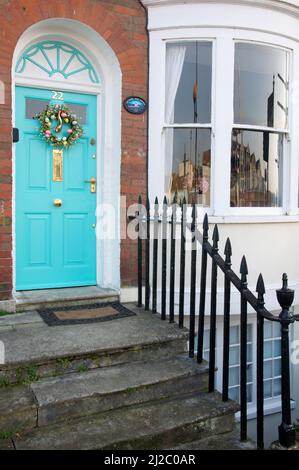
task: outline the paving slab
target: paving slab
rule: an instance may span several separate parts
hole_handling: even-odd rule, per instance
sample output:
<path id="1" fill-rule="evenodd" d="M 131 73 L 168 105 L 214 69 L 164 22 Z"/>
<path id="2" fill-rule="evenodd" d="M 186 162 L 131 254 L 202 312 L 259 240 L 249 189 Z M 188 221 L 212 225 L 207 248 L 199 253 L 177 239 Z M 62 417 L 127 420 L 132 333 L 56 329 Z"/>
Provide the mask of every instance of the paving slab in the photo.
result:
<path id="1" fill-rule="evenodd" d="M 27 311 L 29 312 L 17 313 L 9 314 L 2 317 L 0 317 L 0 328 L 4 328 L 6 326 L 11 326 L 15 327 L 19 325 L 34 324 L 44 324 L 44 323 L 37 311 Z"/>

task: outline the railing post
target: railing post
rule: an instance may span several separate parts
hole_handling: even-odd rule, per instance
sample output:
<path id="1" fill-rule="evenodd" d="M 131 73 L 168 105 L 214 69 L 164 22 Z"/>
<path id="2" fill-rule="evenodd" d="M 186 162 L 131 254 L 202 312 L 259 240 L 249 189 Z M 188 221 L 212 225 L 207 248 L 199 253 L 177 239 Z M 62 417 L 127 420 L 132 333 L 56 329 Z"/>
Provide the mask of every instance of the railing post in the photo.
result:
<path id="1" fill-rule="evenodd" d="M 241 311 L 240 354 L 240 413 L 241 417 L 240 422 L 241 442 L 247 440 L 247 300 L 244 298 L 243 293 L 247 288 L 247 279 L 248 271 L 247 264 L 245 256 L 243 256 L 241 263 L 240 271 L 241 275 Z"/>
<path id="2" fill-rule="evenodd" d="M 197 248 L 197 244 L 196 239 L 194 234 L 196 226 L 196 207 L 194 204 L 192 210 L 191 235 L 192 250 L 191 253 L 191 274 L 190 297 L 190 303 L 189 326 L 189 357 L 194 357 L 194 352 L 195 322 L 195 313 L 196 291 L 196 266 Z"/>
<path id="3" fill-rule="evenodd" d="M 283 284 L 282 288 L 276 291 L 277 295 L 277 299 L 282 309 L 282 310 L 279 316 L 281 325 L 281 390 L 282 412 L 282 422 L 279 428 L 279 443 L 284 447 L 289 448 L 296 444 L 296 431 L 294 425 L 292 424 L 291 409 L 290 380 L 290 363 L 289 340 L 289 325 L 295 321 L 294 316 L 289 312 L 294 299 L 294 290 L 288 288 L 288 279 L 286 274 L 283 274 Z"/>
<path id="4" fill-rule="evenodd" d="M 205 312 L 206 290 L 207 266 L 207 252 L 204 245 L 208 242 L 208 231 L 209 229 L 208 216 L 209 215 L 205 214 L 203 225 L 203 240 L 202 249 L 201 270 L 200 293 L 199 313 L 198 336 L 197 358 L 197 362 L 201 363 L 203 359 L 203 353 L 204 331 Z"/>
<path id="5" fill-rule="evenodd" d="M 184 324 L 184 311 L 185 305 L 184 307 L 185 293 L 185 258 L 186 252 L 185 254 L 186 232 L 186 199 L 185 196 L 181 204 L 181 241 L 180 264 L 180 280 L 179 303 L 179 328 L 183 328 Z"/>
<path id="6" fill-rule="evenodd" d="M 257 310 L 257 448 L 261 450 L 264 449 L 264 318 Z M 263 278 L 261 273 L 258 278 L 256 289 L 258 296 L 259 308 L 262 309 L 264 308 L 264 300 L 265 288 Z"/>
<path id="7" fill-rule="evenodd" d="M 228 238 L 226 242 L 224 253 L 225 255 L 225 270 L 224 277 L 225 275 L 224 286 L 224 317 L 223 340 L 223 366 L 222 389 L 222 397 L 223 401 L 228 401 L 229 395 L 228 391 L 229 389 L 229 357 L 230 335 L 230 311 L 231 289 L 231 284 L 229 279 L 225 273 L 231 269 L 231 263 L 232 251 L 230 239 Z"/>
<path id="8" fill-rule="evenodd" d="M 147 198 L 146 203 L 146 238 L 145 259 L 145 310 L 149 310 L 150 294 L 150 282 L 149 278 L 150 268 L 150 205 L 149 198 Z"/>
<path id="9" fill-rule="evenodd" d="M 142 199 L 141 194 L 138 199 L 138 224 L 137 228 L 138 232 L 138 240 L 137 245 L 138 255 L 137 253 L 138 261 L 138 301 L 137 305 L 140 309 L 142 306 L 142 239 L 141 235 L 142 227 L 141 228 L 142 221 L 142 217 L 143 213 L 142 208 Z"/>
<path id="10" fill-rule="evenodd" d="M 214 258 L 217 253 L 218 255 L 218 248 L 219 236 L 218 227 L 219 226 L 215 225 L 212 238 L 213 240 L 213 257 L 212 262 L 211 285 L 211 299 L 210 322 L 210 342 L 209 365 L 209 392 L 213 392 L 215 389 L 215 374 L 216 366 L 215 368 L 216 350 L 216 332 L 217 298 L 217 264 Z"/>
<path id="11" fill-rule="evenodd" d="M 170 251 L 171 249 L 170 258 L 170 282 L 169 303 L 169 322 L 174 324 L 174 302 L 175 280 L 175 264 L 176 232 L 176 195 L 173 200 L 172 206 L 171 225 L 171 244 Z"/>
<path id="12" fill-rule="evenodd" d="M 154 228 L 153 251 L 153 270 L 152 277 L 153 281 L 152 294 L 152 312 L 155 313 L 157 312 L 157 274 L 158 268 L 157 264 L 158 260 L 158 237 L 159 229 L 158 225 L 159 219 L 159 205 L 157 196 L 155 200 L 154 213 Z"/>
<path id="13" fill-rule="evenodd" d="M 168 205 L 166 195 L 163 201 L 162 224 L 162 267 L 161 296 L 161 319 L 166 321 L 166 291 L 167 269 L 167 213 Z"/>

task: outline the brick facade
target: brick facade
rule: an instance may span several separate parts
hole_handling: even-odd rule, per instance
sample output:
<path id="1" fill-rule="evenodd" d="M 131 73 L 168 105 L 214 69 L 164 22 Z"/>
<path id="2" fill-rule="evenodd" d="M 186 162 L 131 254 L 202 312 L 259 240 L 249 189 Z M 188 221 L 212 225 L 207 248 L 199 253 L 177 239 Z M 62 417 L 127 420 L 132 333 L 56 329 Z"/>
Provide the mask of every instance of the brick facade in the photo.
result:
<path id="1" fill-rule="evenodd" d="M 12 142 L 12 95 L 11 72 L 13 54 L 18 40 L 22 33 L 34 23 L 51 18 L 65 18 L 77 20 L 91 27 L 104 38 L 114 51 L 118 58 L 122 74 L 122 96 L 139 95 L 147 99 L 148 60 L 148 39 L 146 29 L 146 13 L 138 0 L 10 0 L 0 0 L 0 78 L 5 84 L 5 104 L 0 104 L 0 300 L 11 298 L 12 282 Z M 126 195 L 128 203 L 136 202 L 139 193 L 145 193 L 146 187 L 147 149 L 147 114 L 137 116 L 129 114 L 123 109 L 122 114 L 121 195 Z M 136 254 L 135 243 L 125 239 L 121 245 L 121 282 L 123 286 L 133 285 L 136 280 Z"/>

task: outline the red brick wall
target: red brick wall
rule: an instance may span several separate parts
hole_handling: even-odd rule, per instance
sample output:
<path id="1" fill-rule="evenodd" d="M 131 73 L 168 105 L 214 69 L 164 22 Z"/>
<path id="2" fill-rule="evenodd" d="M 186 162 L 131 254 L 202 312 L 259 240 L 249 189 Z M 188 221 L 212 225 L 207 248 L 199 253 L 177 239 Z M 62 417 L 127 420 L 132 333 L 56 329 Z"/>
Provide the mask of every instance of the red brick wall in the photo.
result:
<path id="1" fill-rule="evenodd" d="M 20 35 L 33 24 L 42 20 L 54 17 L 74 19 L 82 22 L 96 30 L 110 45 L 118 57 L 122 72 L 122 97 L 137 94 L 147 99 L 148 45 L 146 29 L 146 14 L 138 0 L 0 0 L 0 78 L 5 84 L 5 104 L 0 106 L 0 300 L 10 298 L 12 285 L 12 224 L 11 201 L 12 197 L 11 128 L 12 105 L 11 96 L 11 70 L 13 53 Z M 138 194 L 146 192 L 147 118 L 146 114 L 138 116 L 130 115 L 123 108 L 122 116 L 121 194 L 126 195 L 129 203 L 136 202 Z M 131 285 L 136 283 L 136 244 L 124 239 L 121 246 L 121 273 L 122 285 Z"/>

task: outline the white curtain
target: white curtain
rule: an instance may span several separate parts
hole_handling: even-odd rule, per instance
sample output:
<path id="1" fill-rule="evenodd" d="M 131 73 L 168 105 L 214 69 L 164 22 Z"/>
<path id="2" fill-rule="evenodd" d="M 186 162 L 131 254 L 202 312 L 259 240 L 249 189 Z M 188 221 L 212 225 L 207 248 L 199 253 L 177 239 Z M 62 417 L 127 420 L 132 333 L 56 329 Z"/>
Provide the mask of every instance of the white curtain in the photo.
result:
<path id="1" fill-rule="evenodd" d="M 186 47 L 181 45 L 172 45 L 167 48 L 166 63 L 166 86 L 165 109 L 165 120 L 167 124 L 173 123 L 174 117 L 174 110 L 175 100 L 183 68 L 184 60 L 186 51 Z M 172 167 L 173 153 L 173 129 L 168 129 L 167 132 L 165 155 L 165 189 L 167 194 L 170 194 L 171 184 Z"/>

